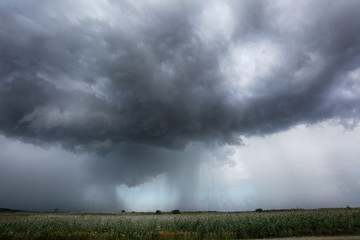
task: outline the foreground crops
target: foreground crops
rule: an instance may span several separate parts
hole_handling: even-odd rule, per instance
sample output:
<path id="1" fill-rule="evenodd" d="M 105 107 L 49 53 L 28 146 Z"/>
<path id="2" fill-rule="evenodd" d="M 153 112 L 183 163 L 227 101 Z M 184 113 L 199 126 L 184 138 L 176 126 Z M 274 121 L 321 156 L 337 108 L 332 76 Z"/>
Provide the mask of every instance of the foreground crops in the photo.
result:
<path id="1" fill-rule="evenodd" d="M 174 215 L 168 214 L 157 215 L 141 214 L 109 214 L 59 213 L 55 214 L 15 213 L 0 214 L 0 239 L 175 239 L 179 238 L 196 239 L 256 238 L 286 237 L 297 236 L 342 235 L 360 235 L 360 210 L 356 210 L 342 210 L 312 211 L 252 213 L 207 213 Z"/>

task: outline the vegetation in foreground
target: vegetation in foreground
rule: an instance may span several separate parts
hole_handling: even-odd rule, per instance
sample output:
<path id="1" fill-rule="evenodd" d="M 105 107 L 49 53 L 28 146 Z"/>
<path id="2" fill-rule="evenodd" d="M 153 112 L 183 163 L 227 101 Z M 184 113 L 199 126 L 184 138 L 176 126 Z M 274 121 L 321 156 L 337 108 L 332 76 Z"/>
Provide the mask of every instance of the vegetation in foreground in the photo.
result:
<path id="1" fill-rule="evenodd" d="M 167 213 L 158 214 L 124 213 L 30 213 L 20 212 L 0 214 L 0 239 L 94 239 L 181 239 L 233 239 L 266 238 L 304 236 L 360 235 L 360 208 L 355 209 L 336 209 L 269 211 L 220 213 L 216 212 L 181 213 L 177 214 Z"/>

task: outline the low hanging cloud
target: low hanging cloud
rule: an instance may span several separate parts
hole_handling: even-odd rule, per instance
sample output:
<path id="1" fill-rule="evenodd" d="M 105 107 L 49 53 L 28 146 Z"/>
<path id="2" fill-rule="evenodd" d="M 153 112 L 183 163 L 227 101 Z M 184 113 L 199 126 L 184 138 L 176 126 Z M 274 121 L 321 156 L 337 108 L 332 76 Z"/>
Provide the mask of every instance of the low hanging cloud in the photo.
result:
<path id="1" fill-rule="evenodd" d="M 262 136 L 286 130 L 299 124 L 314 124 L 332 118 L 347 127 L 355 127 L 359 119 L 360 101 L 360 29 L 356 26 L 360 19 L 358 1 L 303 1 L 299 3 L 288 1 L 267 2 L 263 1 L 202 1 L 195 3 L 191 1 L 153 1 L 149 2 L 115 1 L 40 1 L 36 4 L 21 0 L 4 0 L 0 5 L 0 133 L 7 137 L 42 146 L 57 144 L 68 150 L 78 153 L 88 153 L 93 156 L 88 162 L 88 167 L 93 174 L 93 181 L 133 186 L 147 181 L 160 173 L 174 171 L 182 161 L 181 153 L 192 141 L 207 144 L 242 144 L 241 136 Z M 183 163 L 198 165 L 196 160 Z"/>

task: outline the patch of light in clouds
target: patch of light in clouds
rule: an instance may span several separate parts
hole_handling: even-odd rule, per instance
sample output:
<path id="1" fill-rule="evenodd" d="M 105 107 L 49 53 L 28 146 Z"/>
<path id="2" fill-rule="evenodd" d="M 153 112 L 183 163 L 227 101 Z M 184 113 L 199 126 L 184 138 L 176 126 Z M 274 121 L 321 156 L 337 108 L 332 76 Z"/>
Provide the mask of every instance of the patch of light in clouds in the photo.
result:
<path id="1" fill-rule="evenodd" d="M 268 77 L 280 68 L 284 57 L 281 51 L 282 51 L 279 45 L 270 40 L 256 39 L 252 39 L 248 42 L 240 42 L 231 47 L 221 63 L 222 74 L 232 83 L 232 87 L 236 89 L 236 91 L 242 95 L 251 95 L 255 87 L 259 87 L 259 85 L 266 85 L 264 82 L 272 79 Z"/>

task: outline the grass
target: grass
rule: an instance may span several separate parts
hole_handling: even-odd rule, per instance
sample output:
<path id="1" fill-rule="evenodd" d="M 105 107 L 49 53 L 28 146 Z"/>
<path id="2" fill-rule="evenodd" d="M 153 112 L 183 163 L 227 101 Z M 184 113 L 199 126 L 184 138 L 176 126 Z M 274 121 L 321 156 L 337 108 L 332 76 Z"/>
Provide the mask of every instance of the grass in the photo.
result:
<path id="1" fill-rule="evenodd" d="M 360 209 L 349 209 L 287 210 L 283 211 L 275 210 L 265 210 L 261 212 L 233 212 L 229 213 L 213 212 L 196 212 L 176 214 L 166 213 L 161 214 L 149 213 L 30 213 L 0 213 L 0 239 L 36 239 L 40 240 L 45 239 L 143 239 L 238 239 L 306 236 L 360 235 Z"/>

